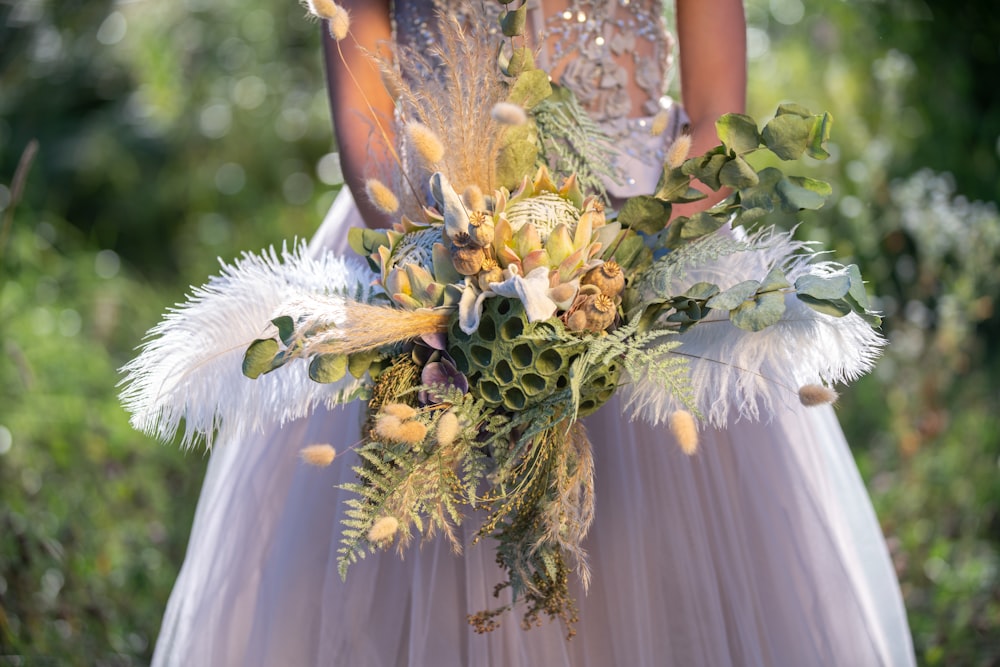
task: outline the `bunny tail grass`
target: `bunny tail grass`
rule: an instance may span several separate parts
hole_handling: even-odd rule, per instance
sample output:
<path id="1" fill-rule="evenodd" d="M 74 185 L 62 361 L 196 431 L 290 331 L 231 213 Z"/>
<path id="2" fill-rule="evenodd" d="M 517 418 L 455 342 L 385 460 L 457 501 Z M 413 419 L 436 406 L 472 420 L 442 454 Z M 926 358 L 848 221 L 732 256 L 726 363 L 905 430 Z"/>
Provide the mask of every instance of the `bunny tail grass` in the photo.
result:
<path id="1" fill-rule="evenodd" d="M 223 264 L 221 273 L 190 294 L 187 301 L 170 310 L 163 320 L 149 332 L 138 356 L 124 367 L 121 398 L 135 428 L 164 440 L 171 440 L 180 429 L 183 446 L 191 446 L 202 437 L 207 447 L 222 434 L 237 439 L 266 426 L 304 416 L 320 405 L 333 405 L 344 400 L 359 388 L 360 382 L 349 376 L 337 384 L 319 384 L 309 380 L 306 370 L 269 374 L 252 381 L 242 374 L 242 358 L 249 344 L 257 339 L 276 335 L 270 320 L 281 303 L 311 295 L 341 296 L 356 300 L 369 299 L 377 288 L 370 287 L 374 274 L 360 261 L 346 260 L 329 253 L 318 257 L 308 256 L 304 242 L 290 251 L 285 246 L 280 253 L 273 248 L 259 255 L 245 254 L 232 265 Z M 293 360 L 293 364 L 306 364 L 304 360 Z"/>

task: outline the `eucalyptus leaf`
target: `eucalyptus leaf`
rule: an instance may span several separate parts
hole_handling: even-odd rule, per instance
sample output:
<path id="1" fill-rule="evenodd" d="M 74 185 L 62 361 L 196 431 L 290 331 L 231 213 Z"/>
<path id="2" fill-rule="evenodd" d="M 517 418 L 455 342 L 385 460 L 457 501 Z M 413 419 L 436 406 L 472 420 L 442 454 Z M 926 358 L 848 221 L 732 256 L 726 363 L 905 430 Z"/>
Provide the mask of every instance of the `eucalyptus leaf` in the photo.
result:
<path id="1" fill-rule="evenodd" d="M 670 309 L 670 306 L 662 302 L 652 302 L 645 307 L 639 317 L 638 324 L 638 332 L 643 333 L 651 329 L 661 315 L 666 311 Z"/>
<path id="2" fill-rule="evenodd" d="M 792 177 L 785 178 L 776 185 L 776 190 L 781 200 L 783 208 L 792 212 L 803 209 L 814 210 L 821 208 L 832 193 L 832 187 L 826 182 L 804 177 Z"/>
<path id="3" fill-rule="evenodd" d="M 277 327 L 280 339 L 286 346 L 291 344 L 291 341 L 295 331 L 294 320 L 289 316 L 280 316 L 271 320 L 273 324 Z"/>
<path id="4" fill-rule="evenodd" d="M 758 184 L 739 190 L 740 204 L 744 209 L 760 209 L 769 212 L 781 207 L 781 200 L 775 191 L 777 186 L 785 177 L 782 171 L 773 167 L 768 167 L 758 172 Z"/>
<path id="5" fill-rule="evenodd" d="M 808 154 L 812 157 L 819 160 L 824 160 L 830 156 L 825 147 L 830 135 L 833 120 L 831 115 L 827 112 L 813 117 L 813 125 L 811 129 L 807 149 Z"/>
<path id="6" fill-rule="evenodd" d="M 723 166 L 718 175 L 719 181 L 723 186 L 739 190 L 754 186 L 760 181 L 756 171 L 741 157 L 736 157 L 728 160 Z"/>
<path id="7" fill-rule="evenodd" d="M 673 169 L 665 169 L 660 178 L 654 196 L 659 199 L 673 203 L 688 203 L 706 198 L 705 194 L 691 186 L 691 176 L 678 167 Z"/>
<path id="8" fill-rule="evenodd" d="M 797 295 L 800 300 L 815 311 L 836 317 L 841 317 L 847 315 L 853 310 L 850 304 L 844 299 L 822 299 L 813 297 L 806 294 L 799 293 Z"/>
<path id="9" fill-rule="evenodd" d="M 849 291 L 851 284 L 849 276 L 843 274 L 825 275 L 806 274 L 796 279 L 794 286 L 797 294 L 821 300 L 835 300 L 842 299 Z"/>
<path id="10" fill-rule="evenodd" d="M 752 300 L 745 302 L 730 312 L 730 319 L 733 324 L 741 329 L 754 332 L 760 331 L 780 321 L 786 307 L 784 294 L 772 291 L 759 294 Z"/>
<path id="11" fill-rule="evenodd" d="M 685 161 L 681 168 L 683 172 L 699 180 L 713 190 L 717 190 L 722 187 L 719 178 L 719 173 L 728 160 L 725 149 L 720 146 L 705 154 Z"/>
<path id="12" fill-rule="evenodd" d="M 738 156 L 755 150 L 759 147 L 761 139 L 756 122 L 749 115 L 730 113 L 720 117 L 716 123 L 716 128 L 719 138 L 727 150 Z"/>
<path id="13" fill-rule="evenodd" d="M 758 291 L 762 293 L 790 288 L 791 285 L 786 278 L 784 273 L 780 268 L 775 268 L 770 271 L 762 282 Z"/>
<path id="14" fill-rule="evenodd" d="M 632 275 L 647 268 L 652 262 L 652 252 L 646 245 L 643 238 L 631 230 L 625 230 L 624 237 L 614 250 L 612 258 L 605 255 L 605 259 L 614 259 L 622 268 L 627 275 Z"/>
<path id="15" fill-rule="evenodd" d="M 260 375 L 265 374 L 274 369 L 273 361 L 279 350 L 279 345 L 276 339 L 258 339 L 252 342 L 244 354 L 242 369 L 243 374 L 250 379 L 257 379 Z"/>
<path id="16" fill-rule="evenodd" d="M 348 359 L 345 354 L 319 354 L 311 360 L 309 367 L 309 378 L 314 381 L 320 383 L 331 383 L 336 382 L 345 377 L 348 367 Z"/>
<path id="17" fill-rule="evenodd" d="M 691 285 L 683 295 L 685 297 L 689 299 L 706 300 L 721 292 L 720 288 L 715 284 L 703 281 Z"/>
<path id="18" fill-rule="evenodd" d="M 707 307 L 713 309 L 731 311 L 755 296 L 760 286 L 760 281 L 750 280 L 741 282 L 723 291 L 709 299 L 706 303 Z"/>
<path id="19" fill-rule="evenodd" d="M 506 69 L 509 76 L 517 77 L 525 72 L 535 69 L 534 57 L 531 49 L 527 47 L 523 46 L 515 48 Z"/>
<path id="20" fill-rule="evenodd" d="M 526 109 L 530 109 L 552 94 L 552 86 L 545 71 L 538 69 L 522 72 L 515 81 L 508 95 L 508 101 L 521 106 Z"/>
<path id="21" fill-rule="evenodd" d="M 348 355 L 348 370 L 354 378 L 361 379 L 368 371 L 374 361 L 379 358 L 380 354 L 377 350 L 370 350 L 372 351 L 360 352 Z"/>
<path id="22" fill-rule="evenodd" d="M 669 220 L 671 209 L 670 204 L 658 198 L 646 195 L 641 195 L 627 199 L 618 215 L 617 220 L 624 226 L 649 235 L 656 234 L 664 228 Z"/>
<path id="23" fill-rule="evenodd" d="M 813 124 L 812 120 L 793 114 L 784 114 L 775 117 L 765 125 L 762 135 L 764 142 L 768 148 L 783 160 L 794 160 L 799 158 L 806 150 L 809 145 Z"/>
<path id="24" fill-rule="evenodd" d="M 538 154 L 538 149 L 535 143 L 528 141 L 521 140 L 512 142 L 501 150 L 497 158 L 497 180 L 503 186 L 511 190 L 516 189 L 525 175 L 531 172 L 536 162 Z"/>
<path id="25" fill-rule="evenodd" d="M 857 265 L 852 264 L 845 267 L 846 272 L 850 281 L 849 294 L 860 307 L 866 310 L 870 309 L 870 303 L 860 270 Z"/>
<path id="26" fill-rule="evenodd" d="M 510 37 L 522 35 L 525 29 L 527 14 L 527 3 L 523 3 L 518 9 L 504 13 L 500 20 L 502 32 L 506 36 Z"/>
<path id="27" fill-rule="evenodd" d="M 668 248 L 674 248 L 707 235 L 716 231 L 724 225 L 728 216 L 722 215 L 714 215 L 706 211 L 702 211 L 688 217 L 682 216 L 671 221 L 659 247 Z"/>

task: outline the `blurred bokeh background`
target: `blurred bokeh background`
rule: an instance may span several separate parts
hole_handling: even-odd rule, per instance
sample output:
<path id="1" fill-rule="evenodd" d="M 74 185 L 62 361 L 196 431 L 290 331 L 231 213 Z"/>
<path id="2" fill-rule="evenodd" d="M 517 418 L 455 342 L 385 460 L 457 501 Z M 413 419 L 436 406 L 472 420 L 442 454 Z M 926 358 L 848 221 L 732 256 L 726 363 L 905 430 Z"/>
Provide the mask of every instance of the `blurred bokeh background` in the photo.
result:
<path id="1" fill-rule="evenodd" d="M 116 396 L 117 371 L 161 312 L 239 252 L 311 235 L 341 183 L 321 71 L 318 29 L 296 3 L 258 0 L 0 0 L 0 664 L 142 665 L 148 662 L 165 602 L 180 564 L 206 461 L 205 454 L 158 443 L 131 431 Z M 998 297 L 1000 285 L 1000 169 L 1000 19 L 992 0 L 946 3 L 936 0 L 748 0 L 751 114 L 761 120 L 787 99 L 835 115 L 833 157 L 810 172 L 834 182 L 836 203 L 804 218 L 799 234 L 828 243 L 842 261 L 859 262 L 883 313 L 890 347 L 875 373 L 846 391 L 839 411 L 891 547 L 902 585 L 919 662 L 926 665 L 1000 665 L 1000 363 Z"/>

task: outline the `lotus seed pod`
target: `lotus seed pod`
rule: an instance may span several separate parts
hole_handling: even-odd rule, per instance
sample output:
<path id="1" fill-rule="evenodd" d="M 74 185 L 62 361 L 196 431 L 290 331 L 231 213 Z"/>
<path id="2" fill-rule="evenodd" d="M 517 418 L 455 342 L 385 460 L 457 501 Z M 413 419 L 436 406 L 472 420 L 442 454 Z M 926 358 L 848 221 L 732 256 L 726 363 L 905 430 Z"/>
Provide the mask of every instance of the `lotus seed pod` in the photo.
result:
<path id="1" fill-rule="evenodd" d="M 494 239 L 494 225 L 491 216 L 482 210 L 476 210 L 470 216 L 470 224 L 469 233 L 475 245 L 484 248 L 489 247 L 492 243 Z"/>
<path id="2" fill-rule="evenodd" d="M 613 260 L 609 260 L 587 272 L 581 279 L 581 285 L 594 285 L 605 295 L 613 299 L 619 297 L 624 290 L 625 282 L 625 276 L 619 264 Z"/>
<path id="3" fill-rule="evenodd" d="M 474 246 L 460 247 L 453 246 L 451 249 L 451 257 L 456 271 L 465 276 L 474 276 L 480 272 L 485 256 L 483 249 Z"/>
<path id="4" fill-rule="evenodd" d="M 479 327 L 472 335 L 462 332 L 457 314 L 450 323 L 448 352 L 454 359 L 459 370 L 467 376 L 471 392 L 491 405 L 515 411 L 524 409 L 569 386 L 569 372 L 574 361 L 586 351 L 586 343 L 566 333 L 561 322 L 555 318 L 544 323 L 529 323 L 522 304 L 516 299 L 493 297 L 485 300 Z M 579 416 L 586 416 L 603 404 L 615 391 L 620 373 L 618 365 L 613 361 L 581 389 Z M 555 345 L 531 339 L 536 326 L 554 327 L 565 341 Z"/>

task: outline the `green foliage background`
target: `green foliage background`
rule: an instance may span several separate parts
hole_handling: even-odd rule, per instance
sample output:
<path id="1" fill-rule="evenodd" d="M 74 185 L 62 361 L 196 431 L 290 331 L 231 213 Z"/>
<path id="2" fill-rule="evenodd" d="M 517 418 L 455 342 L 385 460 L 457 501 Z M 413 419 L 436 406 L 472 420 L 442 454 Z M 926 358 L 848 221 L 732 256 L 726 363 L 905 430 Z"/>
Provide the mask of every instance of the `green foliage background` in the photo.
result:
<path id="1" fill-rule="evenodd" d="M 151 441 L 131 430 L 116 398 L 117 370 L 161 312 L 216 269 L 216 260 L 314 231 L 339 182 L 321 73 L 317 31 L 295 3 L 223 0 L 116 3 L 105 0 L 0 0 L 0 414 L 0 657 L 0 663 L 48 659 L 52 664 L 125 665 L 148 663 L 166 598 L 182 557 L 206 457 Z M 988 1 L 947 4 L 934 0 L 748 0 L 752 115 L 764 119 L 784 97 L 835 116 L 833 158 L 815 169 L 834 183 L 838 204 L 801 218 L 800 234 L 831 244 L 842 261 L 860 263 L 886 315 L 885 330 L 892 343 L 877 372 L 848 391 L 840 413 L 891 546 L 902 583 L 919 660 L 926 665 L 1000 665 L 1000 484 L 1000 402 L 997 304 L 1000 239 L 1000 96 L 994 83 L 1000 52 L 1000 19 Z M 40 143 L 22 201 L 13 207 L 15 167 L 31 138 Z"/>

